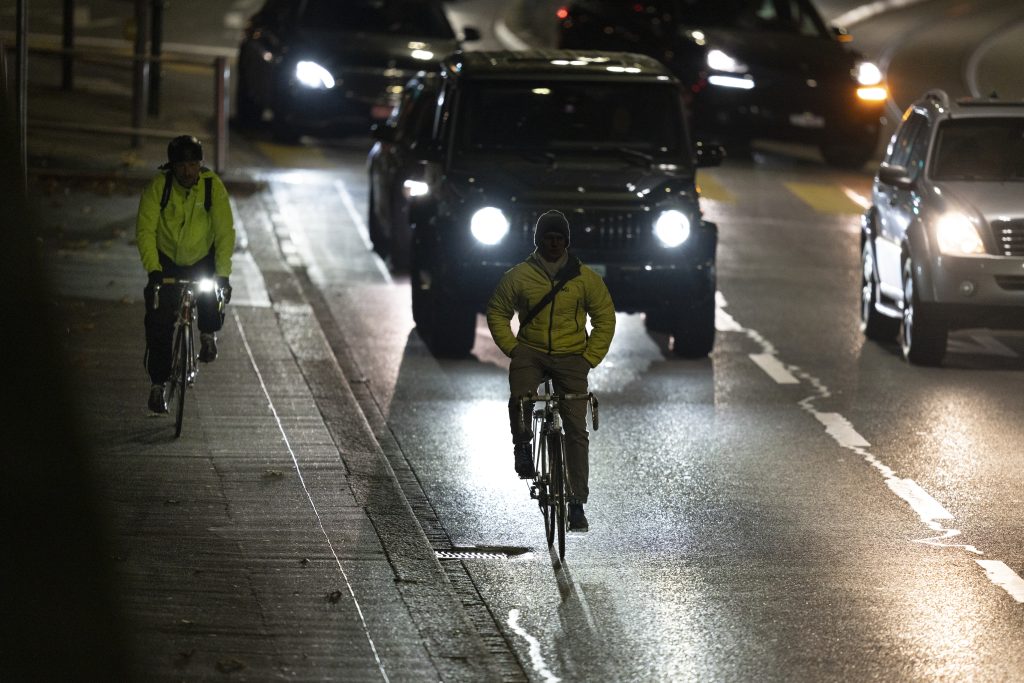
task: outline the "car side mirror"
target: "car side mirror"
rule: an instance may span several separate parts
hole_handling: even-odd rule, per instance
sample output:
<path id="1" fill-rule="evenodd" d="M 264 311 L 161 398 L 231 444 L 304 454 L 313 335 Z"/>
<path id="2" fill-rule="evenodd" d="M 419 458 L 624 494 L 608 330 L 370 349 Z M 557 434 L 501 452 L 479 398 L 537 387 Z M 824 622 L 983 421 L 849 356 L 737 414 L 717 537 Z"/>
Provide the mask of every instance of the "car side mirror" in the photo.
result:
<path id="1" fill-rule="evenodd" d="M 395 128 L 384 123 L 373 123 L 370 129 L 372 137 L 376 140 L 387 143 L 395 142 L 396 134 L 396 130 Z"/>
<path id="2" fill-rule="evenodd" d="M 882 164 L 879 169 L 877 174 L 878 180 L 882 183 L 906 190 L 913 189 L 915 185 L 914 181 L 909 175 L 907 168 L 902 166 L 896 165 Z"/>
<path id="3" fill-rule="evenodd" d="M 853 41 L 853 37 L 845 28 L 838 26 L 832 26 L 831 30 L 835 38 L 838 42 L 847 43 Z"/>
<path id="4" fill-rule="evenodd" d="M 481 38 L 481 34 L 479 30 L 473 27 L 467 27 L 469 26 L 463 28 L 463 41 L 468 42 L 479 41 Z"/>
<path id="5" fill-rule="evenodd" d="M 694 148 L 695 157 L 697 167 L 712 167 L 719 166 L 725 156 L 725 150 L 721 145 L 704 143 L 703 141 L 696 141 Z"/>

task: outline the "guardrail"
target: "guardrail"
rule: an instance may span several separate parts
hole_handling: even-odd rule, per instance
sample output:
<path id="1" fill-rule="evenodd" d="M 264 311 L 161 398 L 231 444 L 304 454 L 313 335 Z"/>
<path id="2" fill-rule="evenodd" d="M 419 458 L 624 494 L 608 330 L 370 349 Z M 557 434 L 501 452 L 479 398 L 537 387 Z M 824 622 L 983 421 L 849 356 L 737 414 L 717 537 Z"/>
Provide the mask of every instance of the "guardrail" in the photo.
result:
<path id="1" fill-rule="evenodd" d="M 213 78 L 213 99 L 212 106 L 214 125 L 212 133 L 214 140 L 214 170 L 221 174 L 227 163 L 230 78 L 230 58 L 223 56 L 200 58 L 186 55 L 138 56 L 130 53 L 120 54 L 115 51 L 76 48 L 72 49 L 49 47 L 29 47 L 27 52 L 50 57 L 69 58 L 86 62 L 130 69 L 134 72 L 131 125 L 116 125 L 37 119 L 27 121 L 27 128 L 37 128 L 129 136 L 133 147 L 139 146 L 141 137 L 169 139 L 178 135 L 181 131 L 150 128 L 142 126 L 146 116 L 145 103 L 146 74 L 151 66 L 176 65 L 210 68 Z M 4 65 L 7 50 L 13 51 L 15 47 L 0 41 L 0 67 Z M 5 85 L 7 69 L 3 67 L 0 80 Z"/>

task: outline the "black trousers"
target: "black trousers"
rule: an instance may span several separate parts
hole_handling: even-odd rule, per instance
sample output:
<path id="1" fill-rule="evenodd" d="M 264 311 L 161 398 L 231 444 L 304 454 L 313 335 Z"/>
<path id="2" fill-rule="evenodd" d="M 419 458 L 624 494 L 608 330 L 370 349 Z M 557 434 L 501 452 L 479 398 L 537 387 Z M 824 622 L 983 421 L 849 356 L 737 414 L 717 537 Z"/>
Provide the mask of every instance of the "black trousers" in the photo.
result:
<path id="1" fill-rule="evenodd" d="M 146 311 L 144 321 L 146 337 L 145 364 L 153 384 L 161 384 L 167 381 L 170 375 L 174 324 L 180 300 L 181 288 L 171 285 L 164 285 L 160 288 L 157 308 L 153 308 L 154 291 L 147 286 L 144 291 Z M 180 266 L 160 252 L 159 256 L 164 276 L 192 280 L 215 276 L 215 255 L 213 248 L 200 262 L 187 266 Z M 198 326 L 201 333 L 209 333 L 219 331 L 223 325 L 224 313 L 219 311 L 215 295 L 211 292 L 198 294 L 197 299 Z"/>

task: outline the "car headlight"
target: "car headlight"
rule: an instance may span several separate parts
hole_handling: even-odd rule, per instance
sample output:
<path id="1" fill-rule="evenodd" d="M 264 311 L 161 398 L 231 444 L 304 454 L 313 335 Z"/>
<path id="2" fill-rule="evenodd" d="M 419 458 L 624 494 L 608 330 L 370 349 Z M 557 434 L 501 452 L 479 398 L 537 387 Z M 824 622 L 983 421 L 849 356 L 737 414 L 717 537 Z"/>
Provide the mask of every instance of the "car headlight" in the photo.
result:
<path id="1" fill-rule="evenodd" d="M 508 220 L 500 209 L 493 207 L 485 207 L 476 211 L 471 218 L 470 229 L 473 236 L 480 242 L 486 245 L 494 245 L 501 241 L 508 232 L 510 225 Z"/>
<path id="2" fill-rule="evenodd" d="M 972 220 L 965 214 L 958 212 L 950 212 L 939 217 L 935 225 L 936 235 L 940 251 L 945 254 L 967 255 L 972 254 L 984 254 L 985 250 L 983 242 Z"/>
<path id="3" fill-rule="evenodd" d="M 690 219 L 682 211 L 672 209 L 661 212 L 654 225 L 654 233 L 664 246 L 670 248 L 679 246 L 687 240 L 691 231 Z"/>
<path id="4" fill-rule="evenodd" d="M 335 80 L 329 71 L 318 63 L 312 61 L 304 60 L 297 63 L 295 69 L 295 76 L 299 83 L 311 89 L 332 89 L 335 85 Z"/>
<path id="5" fill-rule="evenodd" d="M 718 71 L 722 71 L 730 73 L 746 73 L 748 69 L 747 65 L 739 62 L 729 55 L 721 50 L 713 49 L 707 53 L 706 62 L 709 68 Z"/>
<path id="6" fill-rule="evenodd" d="M 428 195 L 430 189 L 428 183 L 418 180 L 408 179 L 403 182 L 403 191 L 406 197 L 413 198 Z"/>
<path id="7" fill-rule="evenodd" d="M 857 63 L 854 72 L 855 78 L 860 85 L 865 86 L 872 86 L 880 84 L 883 78 L 881 70 L 874 63 L 867 61 L 862 61 Z"/>

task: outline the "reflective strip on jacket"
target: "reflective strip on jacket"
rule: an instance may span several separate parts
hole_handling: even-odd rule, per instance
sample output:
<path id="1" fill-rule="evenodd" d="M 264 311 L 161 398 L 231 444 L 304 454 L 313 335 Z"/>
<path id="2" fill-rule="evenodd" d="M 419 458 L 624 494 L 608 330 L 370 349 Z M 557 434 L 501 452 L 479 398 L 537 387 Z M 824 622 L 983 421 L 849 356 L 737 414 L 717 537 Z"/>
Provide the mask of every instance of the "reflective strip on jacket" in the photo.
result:
<path id="1" fill-rule="evenodd" d="M 566 283 L 550 304 L 540 311 L 526 327 L 519 330 L 518 335 L 512 334 L 511 319 L 516 313 L 521 321 L 528 313 L 551 289 L 555 282 L 546 272 L 538 260 L 540 256 L 535 251 L 526 260 L 507 271 L 501 279 L 488 304 L 486 314 L 488 325 L 494 340 L 503 353 L 509 356 L 519 343 L 552 355 L 581 354 L 595 368 L 608 352 L 615 329 L 615 312 L 612 299 L 602 278 L 587 266 L 581 265 L 580 274 Z M 585 324 L 589 314 L 593 328 L 592 333 L 588 336 Z"/>
<path id="2" fill-rule="evenodd" d="M 170 197 L 162 212 L 160 204 L 166 182 L 165 173 L 158 173 L 148 184 L 141 195 L 136 224 L 136 240 L 142 263 L 147 273 L 161 270 L 158 251 L 164 254 L 177 264 L 183 266 L 193 265 L 207 255 L 214 243 L 216 275 L 226 277 L 231 274 L 231 258 L 235 244 L 235 233 L 232 214 L 227 191 L 222 181 L 213 171 L 204 168 L 200 173 L 197 185 L 187 190 L 172 178 Z M 205 180 L 212 176 L 212 201 L 209 213 L 205 207 Z"/>

